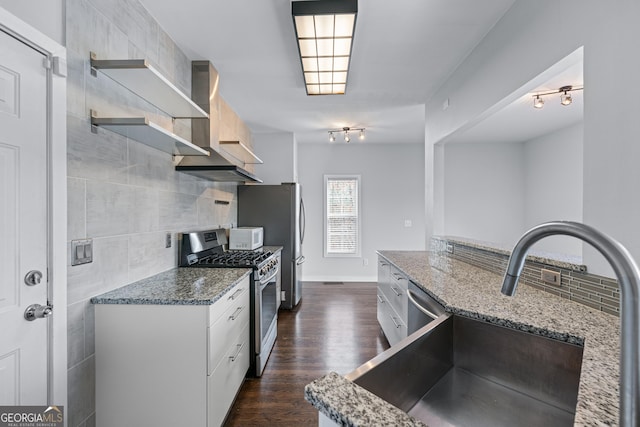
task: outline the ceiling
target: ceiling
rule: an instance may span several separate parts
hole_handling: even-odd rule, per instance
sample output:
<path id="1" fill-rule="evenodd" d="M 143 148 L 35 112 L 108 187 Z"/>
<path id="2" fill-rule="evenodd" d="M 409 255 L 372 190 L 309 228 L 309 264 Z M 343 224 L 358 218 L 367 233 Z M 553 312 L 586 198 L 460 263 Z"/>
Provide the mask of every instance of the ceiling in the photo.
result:
<path id="1" fill-rule="evenodd" d="M 533 81 L 513 93 L 512 97 L 516 100 L 506 102 L 505 106 L 499 105 L 491 112 L 468 126 L 457 131 L 442 142 L 447 143 L 487 143 L 524 142 L 582 121 L 583 117 L 584 94 L 582 90 L 571 92 L 573 102 L 567 106 L 560 105 L 560 93 L 541 97 L 546 101 L 542 109 L 533 108 L 533 95 L 538 93 L 554 91 L 566 85 L 577 87 L 583 86 L 583 51 L 579 49 L 542 73 Z"/>
<path id="2" fill-rule="evenodd" d="M 294 132 L 299 143 L 328 142 L 327 130 L 346 126 L 367 128 L 366 143 L 424 143 L 424 104 L 513 4 L 514 0 L 360 0 L 346 95 L 306 96 L 292 21 L 290 0 L 244 0 L 222 1 L 184 0 L 179 2 L 166 0 L 141 0 L 146 8 L 191 60 L 209 59 L 220 73 L 220 91 L 223 97 L 254 132 Z"/>

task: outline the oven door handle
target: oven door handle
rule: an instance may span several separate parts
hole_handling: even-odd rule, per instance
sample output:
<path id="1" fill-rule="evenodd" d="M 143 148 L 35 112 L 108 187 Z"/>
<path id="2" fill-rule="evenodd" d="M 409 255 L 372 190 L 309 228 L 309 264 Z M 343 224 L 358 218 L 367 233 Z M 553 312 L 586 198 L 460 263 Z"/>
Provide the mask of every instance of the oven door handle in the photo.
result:
<path id="1" fill-rule="evenodd" d="M 270 276 L 267 278 L 260 279 L 260 284 L 261 288 L 270 282 L 271 282 L 271 280 L 275 278 L 278 273 L 278 269 L 276 269 L 274 273 Z"/>
<path id="2" fill-rule="evenodd" d="M 413 303 L 413 305 L 425 314 L 435 319 L 437 319 L 439 316 L 433 313 L 421 305 L 419 303 L 415 298 L 412 291 L 408 289 L 407 293 L 409 301 Z"/>

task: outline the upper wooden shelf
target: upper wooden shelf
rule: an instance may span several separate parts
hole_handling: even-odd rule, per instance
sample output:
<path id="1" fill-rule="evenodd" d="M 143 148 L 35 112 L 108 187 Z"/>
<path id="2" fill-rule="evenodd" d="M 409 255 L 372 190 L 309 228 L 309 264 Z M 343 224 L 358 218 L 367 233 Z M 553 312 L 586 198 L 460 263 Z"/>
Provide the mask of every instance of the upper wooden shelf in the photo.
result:
<path id="1" fill-rule="evenodd" d="M 246 146 L 242 142 L 238 141 L 219 141 L 220 148 L 233 157 L 239 161 L 245 164 L 263 164 L 263 161 L 259 158 Z"/>
<path id="2" fill-rule="evenodd" d="M 107 60 L 97 60 L 95 54 L 91 52 L 91 67 L 99 71 L 154 105 L 174 118 L 209 118 L 208 114 L 161 74 L 145 59 Z"/>

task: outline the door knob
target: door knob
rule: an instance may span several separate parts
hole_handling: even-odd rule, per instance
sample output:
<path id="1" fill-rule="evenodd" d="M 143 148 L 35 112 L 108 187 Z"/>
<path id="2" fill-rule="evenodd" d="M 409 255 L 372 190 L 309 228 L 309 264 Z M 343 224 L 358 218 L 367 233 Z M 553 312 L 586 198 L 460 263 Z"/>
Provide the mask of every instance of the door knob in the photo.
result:
<path id="1" fill-rule="evenodd" d="M 40 283 L 43 276 L 41 272 L 36 270 L 30 270 L 26 275 L 24 280 L 27 285 L 32 286 L 38 285 Z"/>
<path id="2" fill-rule="evenodd" d="M 24 314 L 25 320 L 32 321 L 38 318 L 44 318 L 49 317 L 52 313 L 52 306 L 46 305 L 48 306 L 43 306 L 39 304 L 33 304 L 28 306 Z"/>

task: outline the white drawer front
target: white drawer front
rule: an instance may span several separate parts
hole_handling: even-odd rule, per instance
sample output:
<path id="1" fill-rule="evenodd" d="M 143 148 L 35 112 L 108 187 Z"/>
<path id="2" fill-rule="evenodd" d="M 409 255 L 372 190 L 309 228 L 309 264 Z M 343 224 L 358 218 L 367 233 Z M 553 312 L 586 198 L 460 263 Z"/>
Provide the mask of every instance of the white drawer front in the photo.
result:
<path id="1" fill-rule="evenodd" d="M 247 276 L 233 288 L 228 291 L 222 298 L 209 307 L 209 325 L 211 325 L 217 321 L 231 306 L 238 304 L 238 301 L 245 298 L 248 300 L 248 295 L 250 284 L 250 278 Z"/>
<path id="2" fill-rule="evenodd" d="M 249 359 L 250 355 L 249 342 L 249 325 L 247 324 L 233 343 L 226 351 L 223 358 L 211 374 L 207 379 L 207 407 L 208 427 L 220 426 L 223 422 L 244 379 L 249 367 Z"/>
<path id="3" fill-rule="evenodd" d="M 244 292 L 242 295 L 234 300 L 234 304 L 229 306 L 225 312 L 221 315 L 215 323 L 208 328 L 208 374 L 211 374 L 222 358 L 230 345 L 234 343 L 244 327 L 249 324 L 250 314 L 250 304 L 248 292 Z"/>

